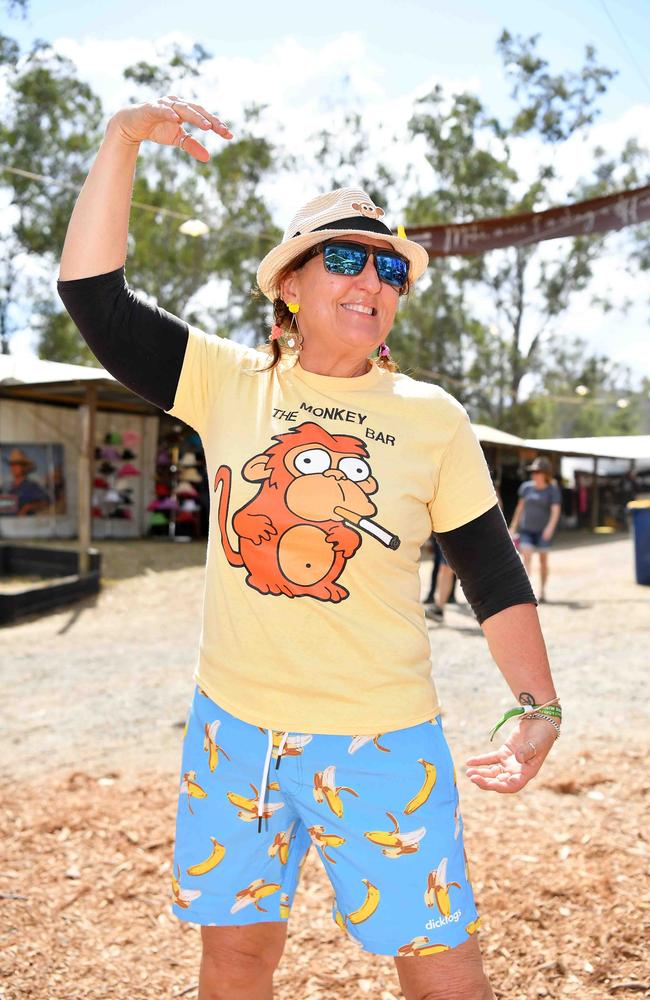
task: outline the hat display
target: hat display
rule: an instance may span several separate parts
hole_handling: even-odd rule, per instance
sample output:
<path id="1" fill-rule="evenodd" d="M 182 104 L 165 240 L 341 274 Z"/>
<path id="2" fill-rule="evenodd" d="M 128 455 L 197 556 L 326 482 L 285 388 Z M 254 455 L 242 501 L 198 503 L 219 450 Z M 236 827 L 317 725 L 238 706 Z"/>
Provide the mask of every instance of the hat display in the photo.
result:
<path id="1" fill-rule="evenodd" d="M 539 456 L 527 467 L 527 471 L 532 472 L 542 472 L 549 475 L 552 474 L 552 464 L 550 460 L 543 456 Z"/>
<path id="2" fill-rule="evenodd" d="M 163 526 L 168 526 L 169 522 L 167 518 L 163 513 L 159 512 L 155 512 L 150 515 L 149 522 L 150 527 Z"/>
<path id="3" fill-rule="evenodd" d="M 124 477 L 139 476 L 141 471 L 131 464 L 126 462 L 118 471 L 118 477 Z"/>
<path id="4" fill-rule="evenodd" d="M 140 470 L 131 462 L 137 459 L 137 453 L 133 449 L 137 447 L 141 436 L 139 431 L 127 430 L 121 433 L 112 429 L 99 435 L 101 443 L 94 448 L 94 456 L 98 464 L 93 481 L 93 490 L 91 507 L 93 517 L 108 519 L 134 520 L 134 512 L 139 510 L 139 493 L 134 490 L 133 477 L 141 475 Z"/>
<path id="5" fill-rule="evenodd" d="M 175 497 L 170 496 L 161 500 L 155 501 L 155 509 L 160 510 L 175 510 L 178 506 L 178 502 Z"/>
<path id="6" fill-rule="evenodd" d="M 26 471 L 31 471 L 36 469 L 36 465 L 26 454 L 21 448 L 13 448 L 7 458 L 5 455 L 5 462 L 8 464 L 19 464 L 24 466 Z"/>
<path id="7" fill-rule="evenodd" d="M 409 261 L 409 279 L 412 284 L 425 272 L 429 262 L 428 252 L 421 245 L 402 236 L 394 236 L 390 228 L 381 220 L 385 214 L 382 208 L 376 206 L 364 190 L 353 188 L 340 188 L 312 199 L 298 210 L 290 222 L 284 234 L 282 242 L 267 253 L 260 264 L 257 273 L 258 285 L 263 294 L 272 301 L 279 295 L 278 276 L 284 267 L 301 254 L 329 238 L 352 236 L 376 236 L 384 240 Z"/>
<path id="8" fill-rule="evenodd" d="M 194 467 L 198 465 L 197 458 L 195 454 L 191 452 L 187 452 L 181 457 L 179 465 L 184 468 L 190 467 Z"/>
<path id="9" fill-rule="evenodd" d="M 202 482 L 202 477 L 197 468 L 191 467 L 187 467 L 182 469 L 179 477 L 181 481 L 190 482 Z"/>
<path id="10" fill-rule="evenodd" d="M 196 497 L 199 495 L 197 490 L 188 482 L 181 482 L 174 490 L 175 495 L 179 497 Z"/>
<path id="11" fill-rule="evenodd" d="M 201 509 L 199 505 L 194 499 L 190 498 L 181 502 L 181 511 L 186 511 L 195 512 Z"/>

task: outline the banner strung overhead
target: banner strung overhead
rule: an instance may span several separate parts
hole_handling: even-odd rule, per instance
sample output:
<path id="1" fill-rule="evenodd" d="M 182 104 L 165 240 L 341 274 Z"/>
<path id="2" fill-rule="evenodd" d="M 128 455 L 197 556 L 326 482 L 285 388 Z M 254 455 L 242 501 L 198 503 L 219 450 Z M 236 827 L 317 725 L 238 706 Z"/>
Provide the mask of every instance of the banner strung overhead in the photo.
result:
<path id="1" fill-rule="evenodd" d="M 525 245 L 556 238 L 572 236 L 584 236 L 622 228 L 650 220 L 650 186 L 618 193 L 544 211 L 505 216 L 463 224 L 408 226 L 408 236 L 423 245 L 431 257 L 455 255 L 474 255 L 498 248 Z"/>

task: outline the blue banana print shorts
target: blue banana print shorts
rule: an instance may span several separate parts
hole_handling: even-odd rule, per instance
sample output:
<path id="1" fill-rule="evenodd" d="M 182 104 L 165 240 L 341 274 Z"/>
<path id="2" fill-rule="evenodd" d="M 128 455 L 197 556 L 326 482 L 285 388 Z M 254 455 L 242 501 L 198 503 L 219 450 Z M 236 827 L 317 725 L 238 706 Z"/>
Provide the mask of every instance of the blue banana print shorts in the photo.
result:
<path id="1" fill-rule="evenodd" d="M 368 952 L 396 956 L 425 956 L 456 947 L 477 930 L 478 918 L 468 872 L 454 768 L 439 715 L 426 723 L 369 737 L 277 732 L 246 723 L 219 707 L 197 685 L 190 708 L 183 745 L 172 881 L 172 912 L 183 921 L 204 925 L 239 925 L 288 920 L 299 878 L 310 847 L 315 846 L 334 891 L 332 917 L 341 930 Z"/>

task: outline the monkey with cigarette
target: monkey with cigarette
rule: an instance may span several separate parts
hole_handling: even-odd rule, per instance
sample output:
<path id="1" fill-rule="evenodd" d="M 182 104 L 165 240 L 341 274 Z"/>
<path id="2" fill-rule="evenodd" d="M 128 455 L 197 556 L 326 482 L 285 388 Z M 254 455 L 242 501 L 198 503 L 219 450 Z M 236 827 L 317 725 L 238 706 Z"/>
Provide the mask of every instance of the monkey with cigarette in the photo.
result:
<path id="1" fill-rule="evenodd" d="M 217 470 L 214 483 L 215 492 L 222 486 L 218 510 L 218 521 L 225 555 L 231 566 L 244 566 L 248 572 L 246 583 L 260 593 L 292 597 L 305 596 L 336 603 L 348 597 L 350 593 L 337 582 L 347 562 L 362 544 L 359 528 L 392 550 L 400 546 L 399 538 L 372 520 L 378 509 L 369 497 L 379 490 L 367 460 L 370 455 L 361 439 L 345 435 L 331 435 L 316 423 L 307 422 L 273 438 L 276 444 L 247 461 L 242 470 L 243 479 L 260 484 L 257 494 L 233 515 L 232 527 L 239 539 L 238 552 L 230 543 L 227 526 L 232 477 L 230 468 L 224 465 Z"/>

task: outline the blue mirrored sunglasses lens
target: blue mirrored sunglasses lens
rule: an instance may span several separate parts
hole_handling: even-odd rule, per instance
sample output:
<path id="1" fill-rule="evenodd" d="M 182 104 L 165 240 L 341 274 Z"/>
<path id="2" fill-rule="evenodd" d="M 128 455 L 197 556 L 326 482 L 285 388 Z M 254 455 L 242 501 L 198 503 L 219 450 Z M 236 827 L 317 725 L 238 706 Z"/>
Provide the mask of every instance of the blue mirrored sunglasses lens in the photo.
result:
<path id="1" fill-rule="evenodd" d="M 376 265 L 378 274 L 381 280 L 385 282 L 400 288 L 406 284 L 408 273 L 408 263 L 401 258 L 393 254 L 388 253 L 386 254 L 376 254 Z"/>
<path id="2" fill-rule="evenodd" d="M 366 253 L 362 250 L 357 250 L 351 247 L 334 244 L 325 246 L 324 251 L 324 260 L 327 270 L 331 273 L 353 276 L 357 275 L 363 270 L 367 257 Z"/>

